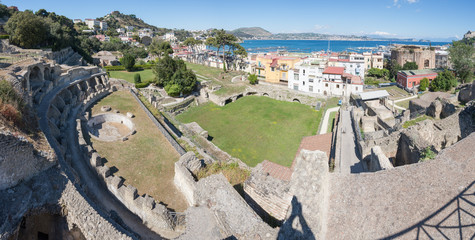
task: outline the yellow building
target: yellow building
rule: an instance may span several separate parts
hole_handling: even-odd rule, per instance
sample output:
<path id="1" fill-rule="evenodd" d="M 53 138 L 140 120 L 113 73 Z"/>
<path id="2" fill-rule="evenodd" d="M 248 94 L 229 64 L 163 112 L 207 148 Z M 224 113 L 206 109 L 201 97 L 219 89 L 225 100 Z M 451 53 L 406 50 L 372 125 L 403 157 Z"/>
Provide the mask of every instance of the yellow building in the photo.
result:
<path id="1" fill-rule="evenodd" d="M 294 67 L 294 65 L 300 61 L 300 58 L 296 57 L 281 56 L 269 55 L 258 55 L 256 61 L 256 74 L 260 77 L 265 78 L 265 82 L 276 83 L 283 83 L 287 84 L 288 80 L 288 71 Z"/>

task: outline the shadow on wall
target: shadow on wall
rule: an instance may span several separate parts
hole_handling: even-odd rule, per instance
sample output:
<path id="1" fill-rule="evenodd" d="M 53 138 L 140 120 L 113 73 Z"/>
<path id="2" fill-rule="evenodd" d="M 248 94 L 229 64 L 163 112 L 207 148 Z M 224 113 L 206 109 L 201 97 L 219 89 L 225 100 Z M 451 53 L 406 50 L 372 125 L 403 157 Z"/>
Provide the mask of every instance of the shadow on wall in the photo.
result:
<path id="1" fill-rule="evenodd" d="M 452 200 L 423 220 L 409 228 L 393 235 L 383 238 L 386 239 L 404 238 L 419 239 L 474 239 L 475 237 L 474 231 L 475 225 L 475 180 L 469 186 Z"/>
<path id="2" fill-rule="evenodd" d="M 278 238 L 279 240 L 288 239 L 299 239 L 314 240 L 316 239 L 313 232 L 312 232 L 305 219 L 302 212 L 302 205 L 294 195 L 291 202 L 291 207 L 292 211 L 290 217 L 286 219 L 279 231 Z"/>

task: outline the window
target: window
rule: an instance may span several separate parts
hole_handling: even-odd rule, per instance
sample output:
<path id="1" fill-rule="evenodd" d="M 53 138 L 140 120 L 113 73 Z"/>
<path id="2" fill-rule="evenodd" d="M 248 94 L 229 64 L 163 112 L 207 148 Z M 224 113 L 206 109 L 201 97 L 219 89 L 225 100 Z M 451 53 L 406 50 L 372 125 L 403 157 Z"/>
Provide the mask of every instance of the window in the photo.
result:
<path id="1" fill-rule="evenodd" d="M 303 82 L 303 86 L 305 86 L 305 82 Z"/>
<path id="2" fill-rule="evenodd" d="M 282 79 L 286 79 L 287 77 L 286 78 L 286 73 L 284 73 L 286 72 L 282 73 Z"/>
<path id="3" fill-rule="evenodd" d="M 274 71 L 276 69 L 273 67 L 271 67 L 271 71 Z"/>
<path id="4" fill-rule="evenodd" d="M 293 88 L 294 90 L 298 90 L 298 88 L 299 88 L 297 84 L 294 84 Z"/>
<path id="5" fill-rule="evenodd" d="M 314 82 L 314 79 L 309 79 L 309 82 L 312 83 Z"/>
<path id="6" fill-rule="evenodd" d="M 326 82 L 325 87 L 328 87 L 328 83 L 327 84 Z"/>
<path id="7" fill-rule="evenodd" d="M 309 86 L 309 91 L 312 92 L 313 92 L 313 86 Z"/>
<path id="8" fill-rule="evenodd" d="M 303 71 L 303 75 L 305 76 L 305 68 Z"/>
<path id="9" fill-rule="evenodd" d="M 338 89 L 340 87 L 338 83 L 336 86 Z"/>
<path id="10" fill-rule="evenodd" d="M 294 80 L 299 80 L 299 75 L 298 74 L 294 74 Z"/>
<path id="11" fill-rule="evenodd" d="M 358 87 L 356 87 L 356 91 L 358 91 Z"/>

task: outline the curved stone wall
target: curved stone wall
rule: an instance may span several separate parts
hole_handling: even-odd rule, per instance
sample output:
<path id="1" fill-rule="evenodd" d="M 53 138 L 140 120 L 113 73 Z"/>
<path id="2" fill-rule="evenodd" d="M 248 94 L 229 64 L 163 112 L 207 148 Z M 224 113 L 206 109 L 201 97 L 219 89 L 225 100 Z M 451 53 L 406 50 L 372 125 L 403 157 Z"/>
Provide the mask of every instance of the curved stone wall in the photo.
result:
<path id="1" fill-rule="evenodd" d="M 135 134 L 135 126 L 131 119 L 122 114 L 114 113 L 106 113 L 100 114 L 91 117 L 87 123 L 87 128 L 90 134 L 90 136 L 101 141 L 111 141 L 124 140 L 131 135 Z M 105 134 L 100 132 L 101 130 L 96 129 L 96 125 L 100 125 L 100 129 L 106 129 L 108 126 L 103 126 L 109 123 L 114 123 L 122 125 L 127 128 L 127 133 L 124 133 L 119 130 L 114 131 L 114 133 Z M 113 125 L 109 128 L 115 128 Z M 100 136 L 105 135 L 107 136 Z"/>

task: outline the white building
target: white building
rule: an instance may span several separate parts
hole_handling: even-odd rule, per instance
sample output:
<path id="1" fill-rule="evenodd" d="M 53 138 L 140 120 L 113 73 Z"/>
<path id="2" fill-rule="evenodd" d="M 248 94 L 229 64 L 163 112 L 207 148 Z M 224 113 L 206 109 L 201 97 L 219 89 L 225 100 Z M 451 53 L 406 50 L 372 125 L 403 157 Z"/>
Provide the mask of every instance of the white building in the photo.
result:
<path id="1" fill-rule="evenodd" d="M 94 29 L 92 30 L 98 29 L 106 31 L 108 28 L 108 26 L 106 22 L 104 21 L 99 21 L 95 19 L 85 19 L 84 23 L 88 26 L 89 29 Z"/>
<path id="2" fill-rule="evenodd" d="M 170 33 L 166 33 L 164 37 L 165 40 L 168 41 L 175 41 L 176 39 L 176 38 L 173 32 L 168 32 Z"/>
<path id="3" fill-rule="evenodd" d="M 117 28 L 116 31 L 120 34 L 125 34 L 126 30 L 125 28 Z"/>
<path id="4" fill-rule="evenodd" d="M 89 29 L 95 29 L 97 25 L 98 26 L 100 27 L 100 22 L 98 20 L 94 19 L 85 19 L 84 23 L 88 26 Z"/>
<path id="5" fill-rule="evenodd" d="M 327 96 L 348 96 L 362 92 L 363 92 L 363 82 L 360 77 L 345 72 L 345 67 L 325 67 L 325 63 L 315 61 L 313 62 L 305 62 L 301 64 L 297 64 L 295 68 L 289 71 L 289 76 L 288 87 L 292 89 L 311 93 L 315 93 Z"/>
<path id="6" fill-rule="evenodd" d="M 107 22 L 103 21 L 100 21 L 99 24 L 101 30 L 106 31 L 108 29 L 108 25 Z"/>
<path id="7" fill-rule="evenodd" d="M 366 71 L 372 68 L 374 68 L 383 69 L 384 65 L 384 57 L 382 53 L 377 53 L 365 52 L 364 54 L 363 52 L 365 68 Z"/>
<path id="8" fill-rule="evenodd" d="M 125 27 L 127 31 L 133 31 L 134 29 L 134 27 L 132 26 L 127 26 Z"/>
<path id="9" fill-rule="evenodd" d="M 337 59 L 333 58 L 330 58 L 329 61 L 328 66 L 333 67 L 343 67 L 345 72 L 352 75 L 358 76 L 362 79 L 364 80 L 365 72 L 365 62 L 363 54 L 351 54 L 349 55 L 340 55 Z"/>
<path id="10" fill-rule="evenodd" d="M 73 22 L 74 24 L 81 23 L 82 23 L 82 20 L 80 19 L 74 19 Z"/>

